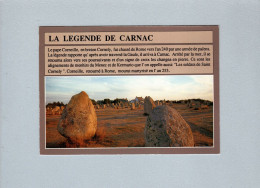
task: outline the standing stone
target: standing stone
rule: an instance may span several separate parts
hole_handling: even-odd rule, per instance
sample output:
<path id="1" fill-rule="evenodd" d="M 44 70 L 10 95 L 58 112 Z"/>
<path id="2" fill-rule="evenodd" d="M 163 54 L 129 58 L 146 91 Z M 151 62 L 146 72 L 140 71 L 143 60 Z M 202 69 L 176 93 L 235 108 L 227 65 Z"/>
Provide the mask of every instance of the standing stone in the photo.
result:
<path id="1" fill-rule="evenodd" d="M 56 115 L 56 110 L 54 109 L 51 110 L 51 115 Z"/>
<path id="2" fill-rule="evenodd" d="M 51 114 L 55 115 L 59 115 L 60 109 L 60 107 L 59 106 L 55 106 L 53 109 L 53 113 Z"/>
<path id="3" fill-rule="evenodd" d="M 144 100 L 144 115 L 149 115 L 156 106 L 154 103 L 153 99 L 149 96 L 146 96 Z"/>
<path id="4" fill-rule="evenodd" d="M 193 147 L 194 145 L 194 141 L 192 132 L 189 125 L 186 122 L 183 118 L 175 109 L 168 106 L 157 106 L 148 117 L 146 122 L 145 131 L 145 137 L 146 147 Z"/>
<path id="5" fill-rule="evenodd" d="M 51 107 L 49 110 L 49 114 L 48 112 L 49 115 L 53 115 L 53 111 Z"/>
<path id="6" fill-rule="evenodd" d="M 82 91 L 82 92 L 73 96 L 72 97 L 63 112 L 58 124 L 58 129 L 59 133 L 65 137 L 71 142 L 76 144 L 80 146 L 85 141 L 83 140 L 88 140 L 92 138 L 95 134 L 97 129 L 97 118 L 95 110 L 93 105 L 86 92 Z"/>
<path id="7" fill-rule="evenodd" d="M 47 107 L 46 110 L 46 114 L 49 115 L 51 114 L 52 110 L 51 108 Z"/>
<path id="8" fill-rule="evenodd" d="M 135 104 L 133 102 L 131 105 L 131 110 L 134 110 L 135 108 Z"/>
<path id="9" fill-rule="evenodd" d="M 53 111 L 59 111 L 60 109 L 60 107 L 59 106 L 55 106 L 53 109 L 55 110 Z"/>
<path id="10" fill-rule="evenodd" d="M 166 102 L 164 98 L 163 103 L 163 105 L 166 105 Z"/>
<path id="11" fill-rule="evenodd" d="M 51 109 L 51 115 L 55 115 L 55 110 L 53 109 Z"/>

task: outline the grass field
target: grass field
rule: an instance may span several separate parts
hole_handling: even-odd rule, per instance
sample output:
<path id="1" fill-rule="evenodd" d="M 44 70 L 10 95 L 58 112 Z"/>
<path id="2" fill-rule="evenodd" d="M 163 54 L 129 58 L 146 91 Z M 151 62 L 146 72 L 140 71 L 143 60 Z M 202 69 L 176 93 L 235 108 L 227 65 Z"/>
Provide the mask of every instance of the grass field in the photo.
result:
<path id="1" fill-rule="evenodd" d="M 145 147 L 144 133 L 144 129 L 146 121 L 147 116 L 142 115 L 144 114 L 143 106 L 139 109 L 131 110 L 130 108 L 116 109 L 109 107 L 104 109 L 100 109 L 96 110 L 97 117 L 98 121 L 98 126 L 97 135 L 91 141 L 85 142 L 83 147 Z M 186 104 L 177 103 L 172 105 L 183 117 L 190 126 L 192 130 L 194 138 L 195 146 L 213 146 L 213 107 L 211 106 L 207 109 L 195 110 L 191 108 L 188 108 Z M 61 115 L 46 115 L 46 148 L 54 148 L 75 147 L 75 146 L 68 144 L 63 136 L 61 136 L 57 130 L 57 126 Z"/>

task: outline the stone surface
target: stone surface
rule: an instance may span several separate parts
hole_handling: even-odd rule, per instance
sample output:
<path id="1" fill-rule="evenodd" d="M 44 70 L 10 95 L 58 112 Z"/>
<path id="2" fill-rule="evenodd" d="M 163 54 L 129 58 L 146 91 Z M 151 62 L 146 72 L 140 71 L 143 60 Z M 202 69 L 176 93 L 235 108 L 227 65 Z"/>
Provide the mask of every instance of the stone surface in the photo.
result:
<path id="1" fill-rule="evenodd" d="M 134 110 L 135 108 L 135 104 L 133 102 L 131 105 L 131 110 Z"/>
<path id="2" fill-rule="evenodd" d="M 147 120 L 145 128 L 145 137 L 146 147 L 193 147 L 194 145 L 194 141 L 192 132 L 189 125 L 187 123 L 182 117 L 175 109 L 168 106 L 157 106 L 148 117 Z"/>
<path id="3" fill-rule="evenodd" d="M 52 115 L 60 115 L 61 111 L 60 113 L 61 110 L 59 106 L 55 106 L 52 110 Z"/>
<path id="4" fill-rule="evenodd" d="M 95 110 L 93 105 L 86 92 L 82 91 L 82 92 L 73 96 L 72 97 L 63 112 L 59 121 L 58 128 L 59 133 L 68 139 L 70 142 L 75 143 L 79 145 L 85 141 L 83 140 L 88 140 L 92 138 L 95 134 L 97 129 L 97 118 Z"/>
<path id="5" fill-rule="evenodd" d="M 145 115 L 149 115 L 156 106 L 154 103 L 153 99 L 149 96 L 146 96 L 144 100 L 144 113 Z"/>

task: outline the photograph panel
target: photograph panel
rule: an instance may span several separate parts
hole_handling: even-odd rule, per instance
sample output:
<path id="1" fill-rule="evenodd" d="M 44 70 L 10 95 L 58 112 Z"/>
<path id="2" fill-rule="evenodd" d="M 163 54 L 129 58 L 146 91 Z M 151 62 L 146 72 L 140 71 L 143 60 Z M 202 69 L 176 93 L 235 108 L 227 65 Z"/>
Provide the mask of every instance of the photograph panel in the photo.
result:
<path id="1" fill-rule="evenodd" d="M 75 77 L 71 76 L 54 77 L 48 76 L 45 77 L 45 89 L 46 97 L 45 101 L 46 111 L 46 148 L 78 148 L 143 147 L 212 147 L 214 127 L 213 118 L 213 75 L 155 75 L 143 76 L 79 76 Z"/>

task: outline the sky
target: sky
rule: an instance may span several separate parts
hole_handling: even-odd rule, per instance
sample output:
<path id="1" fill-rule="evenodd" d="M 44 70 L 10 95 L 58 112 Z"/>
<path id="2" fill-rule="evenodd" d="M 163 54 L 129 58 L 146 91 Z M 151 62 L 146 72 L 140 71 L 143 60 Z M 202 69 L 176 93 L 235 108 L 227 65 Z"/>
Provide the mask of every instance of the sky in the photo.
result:
<path id="1" fill-rule="evenodd" d="M 50 76 L 45 76 L 46 92 L 46 104 L 52 102 L 58 102 L 68 103 L 71 97 L 79 92 L 84 91 L 88 94 L 91 99 L 98 100 L 102 100 L 106 98 L 113 100 L 117 98 L 126 98 L 130 100 L 134 99 L 136 96 L 141 97 L 149 96 L 153 98 L 153 100 L 180 100 L 185 99 L 198 98 L 213 101 L 213 75 L 156 75 L 154 76 L 65 76 L 67 77 L 62 76 L 58 77 Z"/>

